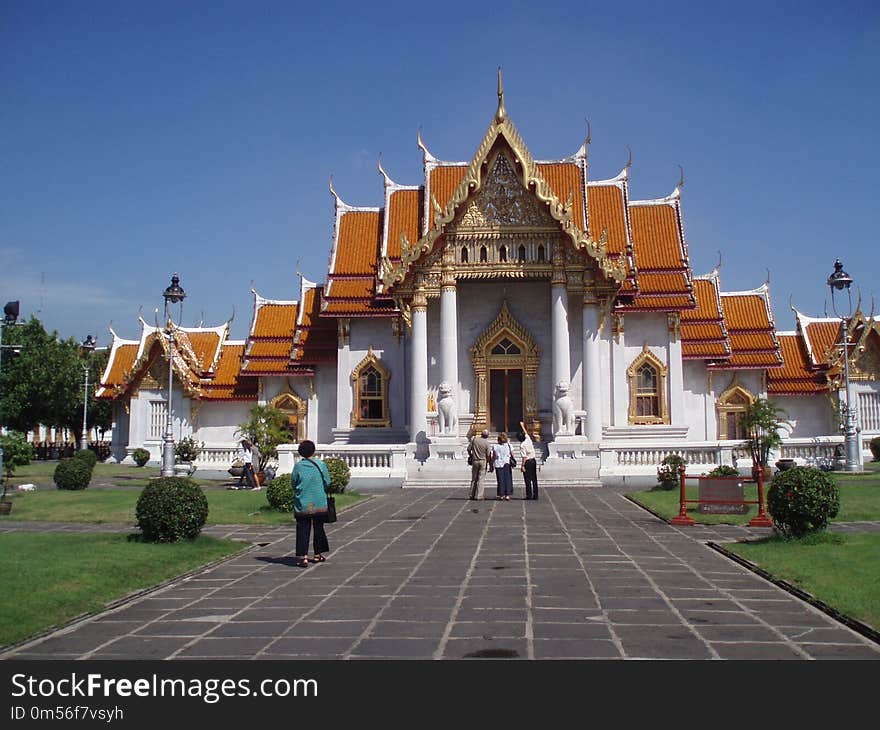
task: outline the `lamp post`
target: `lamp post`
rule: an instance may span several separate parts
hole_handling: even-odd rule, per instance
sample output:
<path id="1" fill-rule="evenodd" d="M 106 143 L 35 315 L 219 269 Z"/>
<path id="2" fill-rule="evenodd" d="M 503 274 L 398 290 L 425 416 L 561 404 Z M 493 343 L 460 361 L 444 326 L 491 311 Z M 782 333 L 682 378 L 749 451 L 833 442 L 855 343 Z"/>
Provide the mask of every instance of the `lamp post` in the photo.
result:
<path id="1" fill-rule="evenodd" d="M 173 369 L 174 335 L 173 323 L 169 313 L 169 305 L 180 303 L 180 311 L 179 320 L 182 319 L 182 302 L 186 295 L 184 289 L 180 287 L 178 274 L 174 273 L 171 279 L 171 285 L 165 289 L 163 296 L 165 303 L 165 332 L 168 337 L 168 364 L 169 368 L 168 381 L 168 401 L 166 427 L 163 442 L 161 476 L 166 477 L 174 476 L 175 451 L 172 421 L 172 387 Z"/>
<path id="2" fill-rule="evenodd" d="M 854 280 L 843 269 L 842 263 L 837 259 L 834 265 L 834 270 L 827 280 L 832 296 L 832 305 L 836 316 L 842 320 L 842 344 L 844 356 L 844 369 L 846 398 L 844 428 L 845 432 L 845 445 L 846 455 L 845 472 L 861 472 L 857 434 L 855 409 L 853 405 L 853 401 L 849 371 L 849 337 L 848 332 L 849 320 L 852 314 L 851 286 Z M 847 293 L 847 314 L 843 315 L 838 311 L 835 298 L 835 292 L 840 292 L 845 289 Z"/>
<path id="3" fill-rule="evenodd" d="M 2 366 L 2 353 L 3 349 L 2 340 L 2 336 L 4 327 L 14 325 L 18 318 L 20 309 L 19 306 L 19 301 L 12 301 L 5 304 L 4 309 L 4 316 L 0 323 L 0 366 Z M 2 479 L 3 467 L 3 454 L 2 443 L 0 443 L 0 479 Z M 0 418 L 0 429 L 2 429 L 2 418 Z M 0 369 L 1 374 L 3 369 Z"/>
<path id="4" fill-rule="evenodd" d="M 80 450 L 88 450 L 88 444 L 87 411 L 88 401 L 89 355 L 96 349 L 96 340 L 89 334 L 80 346 L 81 352 L 85 359 L 85 363 L 82 367 L 84 372 L 84 378 L 85 382 L 84 389 L 83 421 L 80 445 Z"/>

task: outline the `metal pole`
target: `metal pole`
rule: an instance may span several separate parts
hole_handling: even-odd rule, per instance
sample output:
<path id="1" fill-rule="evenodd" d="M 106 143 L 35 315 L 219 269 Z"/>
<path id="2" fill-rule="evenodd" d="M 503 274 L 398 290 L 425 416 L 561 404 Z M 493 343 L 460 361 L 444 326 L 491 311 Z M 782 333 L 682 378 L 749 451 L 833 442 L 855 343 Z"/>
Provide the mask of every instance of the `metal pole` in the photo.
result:
<path id="1" fill-rule="evenodd" d="M 0 374 L 2 374 L 2 336 L 4 327 L 4 323 L 0 320 Z M 4 479 L 3 464 L 3 452 L 2 443 L 0 443 L 0 480 Z M 0 435 L 2 435 L 2 417 L 0 417 Z M 2 397 L 0 397 L 0 406 L 2 406 Z"/>
<path id="2" fill-rule="evenodd" d="M 88 394 L 88 366 L 83 366 L 85 377 L 83 416 L 83 422 L 80 446 L 80 450 L 88 450 L 88 444 L 87 414 Z"/>
<path id="3" fill-rule="evenodd" d="M 174 476 L 174 460 L 175 462 L 173 431 L 172 416 L 173 359 L 174 338 L 173 331 L 167 315 L 167 301 L 166 303 L 166 323 L 169 343 L 168 358 L 169 373 L 168 380 L 168 404 L 166 418 L 166 428 L 163 440 L 163 445 L 161 477 L 170 477 Z"/>
<path id="4" fill-rule="evenodd" d="M 845 468 L 846 472 L 859 472 L 858 444 L 854 421 L 855 414 L 852 404 L 852 394 L 849 370 L 849 361 L 848 324 L 847 320 L 843 318 L 842 323 L 843 342 L 845 361 L 845 380 L 846 402 L 845 425 L 846 461 Z"/>

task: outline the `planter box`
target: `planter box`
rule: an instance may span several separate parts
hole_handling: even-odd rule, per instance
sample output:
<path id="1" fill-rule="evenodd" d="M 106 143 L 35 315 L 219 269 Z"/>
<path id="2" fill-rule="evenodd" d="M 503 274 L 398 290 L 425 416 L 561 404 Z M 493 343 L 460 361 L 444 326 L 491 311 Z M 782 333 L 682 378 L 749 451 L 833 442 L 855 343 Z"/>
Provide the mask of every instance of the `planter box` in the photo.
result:
<path id="1" fill-rule="evenodd" d="M 700 503 L 697 510 L 701 514 L 748 514 L 749 505 L 743 504 L 720 504 L 716 502 L 742 502 L 744 498 L 744 488 L 741 477 L 701 477 L 699 481 L 698 492 Z M 703 503 L 706 499 L 709 503 Z"/>

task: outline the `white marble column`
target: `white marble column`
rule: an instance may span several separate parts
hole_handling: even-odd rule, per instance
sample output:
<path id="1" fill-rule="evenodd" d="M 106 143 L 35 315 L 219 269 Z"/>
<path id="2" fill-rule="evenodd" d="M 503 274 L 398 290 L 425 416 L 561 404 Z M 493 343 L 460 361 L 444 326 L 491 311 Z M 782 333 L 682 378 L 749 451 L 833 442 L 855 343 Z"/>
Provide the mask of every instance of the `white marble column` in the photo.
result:
<path id="1" fill-rule="evenodd" d="M 585 435 L 590 442 L 597 443 L 601 441 L 602 433 L 602 416 L 603 412 L 601 383 L 599 331 L 600 317 L 598 303 L 594 300 L 585 298 L 583 308 L 583 381 L 584 409 L 586 413 L 586 431 Z"/>
<path id="2" fill-rule="evenodd" d="M 449 384 L 451 387 L 452 413 L 456 415 L 452 422 L 457 423 L 457 403 L 459 382 L 458 373 L 457 292 L 455 285 L 444 285 L 441 290 L 440 301 L 440 330 L 441 380 Z M 456 431 L 450 435 L 457 435 Z"/>
<path id="3" fill-rule="evenodd" d="M 337 368 L 336 429 L 342 431 L 349 430 L 352 426 L 353 388 L 359 387 L 357 383 L 353 383 L 351 379 L 352 368 L 350 346 L 350 322 L 346 319 L 338 320 Z"/>
<path id="4" fill-rule="evenodd" d="M 680 334 L 680 320 L 678 314 L 669 314 L 668 319 L 668 360 L 669 416 L 669 424 L 674 425 L 684 425 L 686 421 L 684 413 L 684 381 L 682 351 L 682 346 Z"/>
<path id="5" fill-rule="evenodd" d="M 569 395 L 570 383 L 570 350 L 567 305 L 567 288 L 564 280 L 559 284 L 554 271 L 554 280 L 551 284 L 552 381 L 554 405 L 554 435 L 575 435 L 571 423 L 573 417 L 571 400 Z M 561 385 L 565 390 L 560 390 Z"/>
<path id="6" fill-rule="evenodd" d="M 410 408 L 410 416 L 409 421 L 411 441 L 415 442 L 419 433 L 426 434 L 427 430 L 427 389 L 428 385 L 427 364 L 427 309 L 424 292 L 414 295 L 411 312 L 412 322 L 412 339 L 410 371 L 411 375 Z"/>

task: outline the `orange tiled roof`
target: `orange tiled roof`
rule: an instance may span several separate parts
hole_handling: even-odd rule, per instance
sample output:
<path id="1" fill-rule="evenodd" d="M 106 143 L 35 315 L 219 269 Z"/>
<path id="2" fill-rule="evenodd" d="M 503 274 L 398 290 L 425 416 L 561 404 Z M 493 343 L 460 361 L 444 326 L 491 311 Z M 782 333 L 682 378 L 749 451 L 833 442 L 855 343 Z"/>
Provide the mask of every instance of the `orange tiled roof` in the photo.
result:
<path id="1" fill-rule="evenodd" d="M 768 289 L 765 285 L 756 290 L 748 292 L 724 292 L 720 294 L 724 316 L 730 338 L 731 352 L 730 359 L 725 363 L 718 363 L 711 366 L 716 368 L 751 369 L 776 368 L 783 364 L 770 306 Z"/>
<path id="2" fill-rule="evenodd" d="M 804 338 L 808 357 L 812 366 L 817 367 L 827 364 L 841 338 L 841 323 L 840 319 L 824 318 L 810 318 L 796 311 L 798 330 Z"/>
<path id="3" fill-rule="evenodd" d="M 255 400 L 257 396 L 257 382 L 255 378 L 242 377 L 241 368 L 242 358 L 244 351 L 245 343 L 229 343 L 222 346 L 221 353 L 214 377 L 210 382 L 201 385 L 202 399 L 207 400 Z"/>
<path id="4" fill-rule="evenodd" d="M 290 300 L 272 300 L 264 298 L 254 292 L 254 313 L 249 335 L 243 349 L 242 374 L 247 378 L 269 373 L 276 374 L 287 373 L 286 367 L 290 359 L 293 336 L 299 309 L 298 302 Z"/>
<path id="5" fill-rule="evenodd" d="M 420 209 L 421 189 L 400 189 L 392 192 L 388 198 L 387 233 L 387 239 L 385 249 L 385 255 L 392 259 L 399 259 L 401 254 L 400 245 L 400 233 L 405 233 L 409 242 L 413 244 L 420 238 Z"/>
<path id="6" fill-rule="evenodd" d="M 125 377 L 131 370 L 136 360 L 140 342 L 134 341 L 124 341 L 114 336 L 114 343 L 111 347 L 111 353 L 95 394 L 96 398 L 108 399 L 112 400 L 114 396 L 114 388 L 121 386 Z"/>
<path id="7" fill-rule="evenodd" d="M 717 275 L 694 278 L 694 292 L 697 305 L 695 309 L 683 311 L 681 317 L 682 354 L 684 359 L 725 360 L 732 354 L 719 293 Z"/>
<path id="8" fill-rule="evenodd" d="M 589 233 L 594 239 L 598 240 L 603 230 L 607 231 L 606 247 L 609 255 L 627 255 L 630 247 L 627 224 L 625 190 L 623 184 L 603 184 L 588 182 L 587 189 L 589 228 Z"/>
<path id="9" fill-rule="evenodd" d="M 325 362 L 335 362 L 337 347 L 337 332 L 335 320 L 327 317 L 321 317 L 323 287 L 308 281 L 303 278 L 301 282 L 300 311 L 293 341 L 294 347 L 291 355 L 292 365 L 307 365 Z"/>
<path id="10" fill-rule="evenodd" d="M 442 210 L 448 204 L 455 190 L 463 178 L 467 168 L 466 164 L 460 165 L 442 165 L 432 168 L 428 175 L 429 194 L 434 198 Z M 434 208 L 429 197 L 427 201 L 428 215 L 428 229 L 432 228 L 434 224 Z"/>
<path id="11" fill-rule="evenodd" d="M 827 390 L 827 381 L 823 375 L 815 371 L 809 360 L 803 340 L 797 333 L 778 333 L 778 338 L 783 359 L 783 366 L 768 371 L 768 377 L 767 386 L 769 395 L 797 395 L 818 393 Z"/>
<path id="12" fill-rule="evenodd" d="M 331 271 L 331 275 L 364 274 L 374 274 L 378 256 L 378 248 L 380 237 L 380 210 L 349 210 L 342 213 L 339 223 L 335 254 Z"/>
<path id="13" fill-rule="evenodd" d="M 572 197 L 572 220 L 581 230 L 586 231 L 584 215 L 583 174 L 581 168 L 573 162 L 540 162 L 537 166 L 542 176 L 550 186 L 557 199 L 564 204 L 568 201 L 570 194 Z"/>
<path id="14" fill-rule="evenodd" d="M 658 201 L 631 201 L 628 208 L 631 229 L 634 294 L 632 301 L 620 301 L 617 311 L 670 311 L 691 309 L 695 307 L 695 302 L 686 246 L 683 237 L 678 199 L 672 197 Z"/>

